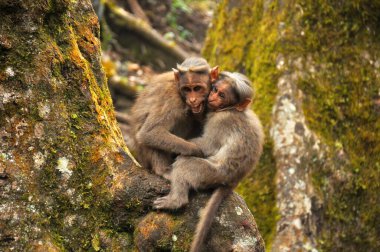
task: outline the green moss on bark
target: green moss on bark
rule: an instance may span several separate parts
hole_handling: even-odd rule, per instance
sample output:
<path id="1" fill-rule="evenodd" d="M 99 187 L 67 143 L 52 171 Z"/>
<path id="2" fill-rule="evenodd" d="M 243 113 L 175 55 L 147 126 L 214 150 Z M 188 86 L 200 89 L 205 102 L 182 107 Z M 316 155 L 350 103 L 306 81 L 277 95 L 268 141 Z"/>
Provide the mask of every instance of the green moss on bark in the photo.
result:
<path id="1" fill-rule="evenodd" d="M 289 41 L 299 46 L 288 49 L 291 54 L 311 60 L 307 74 L 299 81 L 299 87 L 305 93 L 304 108 L 307 121 L 313 131 L 318 133 L 329 147 L 329 155 L 331 162 L 323 167 L 314 165 L 313 179 L 324 201 L 324 205 L 319 243 L 323 251 L 343 250 L 348 251 L 375 251 L 380 248 L 378 226 L 379 228 L 380 199 L 378 194 L 380 190 L 380 130 L 379 107 L 376 102 L 379 98 L 380 83 L 379 72 L 380 62 L 379 45 L 380 37 L 379 20 L 380 3 L 373 1 L 352 1 L 339 3 L 327 1 L 297 1 L 303 14 L 299 20 L 300 25 L 298 30 L 293 30 L 289 35 Z M 303 32 L 304 36 L 299 36 L 296 32 Z"/>
<path id="2" fill-rule="evenodd" d="M 104 74 L 100 62 L 99 25 L 90 1 L 20 1 L 5 3 L 5 8 L 0 8 L 2 23 L 0 30 L 0 90 L 18 99 L 13 102 L 12 98 L 0 108 L 1 130 L 15 132 L 9 125 L 10 118 L 22 126 L 17 134 L 10 135 L 9 142 L 17 143 L 10 147 L 2 143 L 1 148 L 14 159 L 0 160 L 16 189 L 2 200 L 2 204 L 10 204 L 20 216 L 22 223 L 18 223 L 16 218 L 13 231 L 10 226 L 6 231 L 18 238 L 16 250 L 36 250 L 39 245 L 41 252 L 51 249 L 62 250 L 88 251 L 96 247 L 100 229 L 104 227 L 112 228 L 110 204 L 112 195 L 110 189 L 114 181 L 111 174 L 113 168 L 121 164 L 114 164 L 125 159 L 116 157 L 119 148 L 125 148 L 121 135 L 114 119 L 112 103 Z"/>

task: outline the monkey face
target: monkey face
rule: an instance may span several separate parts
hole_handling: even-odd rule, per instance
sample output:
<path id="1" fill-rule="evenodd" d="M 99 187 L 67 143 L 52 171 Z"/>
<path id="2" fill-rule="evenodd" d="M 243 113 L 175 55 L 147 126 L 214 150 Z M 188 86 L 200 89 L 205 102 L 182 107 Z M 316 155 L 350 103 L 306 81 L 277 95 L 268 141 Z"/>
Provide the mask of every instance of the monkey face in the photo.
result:
<path id="1" fill-rule="evenodd" d="M 222 81 L 218 81 L 213 85 L 210 93 L 208 97 L 208 106 L 211 110 L 216 111 L 216 110 L 225 108 L 232 105 L 237 102 L 234 96 L 234 94 L 232 88 L 228 82 Z"/>
<path id="2" fill-rule="evenodd" d="M 184 99 L 186 103 L 191 109 L 192 113 L 197 114 L 201 113 L 204 111 L 206 99 L 210 91 L 210 79 L 208 73 L 188 72 L 180 76 L 178 85 L 179 85 L 180 94 Z"/>

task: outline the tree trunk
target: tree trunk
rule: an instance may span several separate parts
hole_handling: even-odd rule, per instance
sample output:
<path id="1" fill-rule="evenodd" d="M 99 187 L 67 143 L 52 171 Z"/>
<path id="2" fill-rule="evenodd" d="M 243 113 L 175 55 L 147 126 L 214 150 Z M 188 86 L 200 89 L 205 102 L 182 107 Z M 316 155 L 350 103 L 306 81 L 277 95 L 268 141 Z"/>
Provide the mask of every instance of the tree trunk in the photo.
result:
<path id="1" fill-rule="evenodd" d="M 203 193 L 193 199 L 189 207 L 175 215 L 161 212 L 151 212 L 151 204 L 154 199 L 168 192 L 168 183 L 138 166 L 125 145 L 115 119 L 112 102 L 100 62 L 99 25 L 89 0 L 78 1 L 60 0 L 49 1 L 39 0 L 0 0 L 0 214 L 0 251 L 128 251 L 135 250 L 146 251 L 169 250 L 184 251 L 189 247 L 196 222 L 198 210 L 204 205 L 210 193 Z M 219 222 L 214 225 L 208 244 L 208 251 L 221 251 L 225 249 L 263 251 L 263 243 L 252 215 L 237 195 L 230 197 L 223 205 L 218 215 Z"/>
<path id="2" fill-rule="evenodd" d="M 380 189 L 380 34 L 380 1 L 310 1 L 306 0 L 256 1 L 224 0 L 220 4 L 209 32 L 203 53 L 211 64 L 219 64 L 223 69 L 243 72 L 250 76 L 257 93 L 253 107 L 266 127 L 267 139 L 266 149 L 259 167 L 239 188 L 255 216 L 268 248 L 274 251 L 312 251 L 316 249 L 326 251 L 377 251 L 380 247 L 379 235 Z"/>

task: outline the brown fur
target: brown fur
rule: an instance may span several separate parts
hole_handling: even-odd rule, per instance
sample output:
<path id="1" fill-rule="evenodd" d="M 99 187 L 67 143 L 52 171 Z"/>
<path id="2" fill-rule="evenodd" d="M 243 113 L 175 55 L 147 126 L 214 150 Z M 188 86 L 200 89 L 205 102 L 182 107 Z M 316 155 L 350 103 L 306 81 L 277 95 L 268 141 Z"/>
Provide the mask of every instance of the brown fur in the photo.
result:
<path id="1" fill-rule="evenodd" d="M 157 199 L 154 203 L 154 207 L 158 209 L 177 209 L 188 203 L 188 193 L 191 188 L 196 189 L 217 188 L 206 207 L 197 228 L 196 234 L 192 246 L 191 251 L 198 252 L 209 230 L 219 205 L 223 198 L 233 190 L 241 179 L 249 173 L 257 163 L 261 155 L 263 146 L 264 136 L 261 124 L 258 118 L 251 110 L 247 109 L 241 112 L 232 107 L 229 109 L 208 113 L 203 135 L 190 141 L 201 147 L 206 158 L 180 156 L 173 165 L 173 169 L 170 176 L 171 184 L 171 190 L 169 195 Z M 233 104 L 224 104 L 228 107 Z"/>
<path id="2" fill-rule="evenodd" d="M 201 58 L 189 58 L 180 65 L 189 68 L 188 72 L 183 72 L 179 73 L 177 70 L 159 75 L 140 93 L 134 105 L 131 110 L 131 116 L 132 134 L 134 138 L 132 149 L 137 154 L 137 159 L 146 169 L 151 169 L 157 174 L 165 177 L 165 174 L 170 171 L 170 166 L 173 162 L 176 155 L 184 155 L 203 156 L 201 149 L 195 144 L 185 140 L 199 135 L 201 127 L 200 123 L 204 120 L 204 111 L 198 114 L 193 114 L 191 104 L 187 102 L 189 95 L 192 95 L 192 102 L 197 105 L 201 103 L 205 104 L 210 88 L 210 81 L 213 70 L 209 73 L 210 69 L 206 61 Z M 202 93 L 192 92 L 188 94 L 182 94 L 180 90 L 183 86 L 194 85 L 190 80 L 196 80 L 199 85 L 203 85 Z M 193 72 L 191 66 L 198 68 L 203 66 L 203 72 Z"/>

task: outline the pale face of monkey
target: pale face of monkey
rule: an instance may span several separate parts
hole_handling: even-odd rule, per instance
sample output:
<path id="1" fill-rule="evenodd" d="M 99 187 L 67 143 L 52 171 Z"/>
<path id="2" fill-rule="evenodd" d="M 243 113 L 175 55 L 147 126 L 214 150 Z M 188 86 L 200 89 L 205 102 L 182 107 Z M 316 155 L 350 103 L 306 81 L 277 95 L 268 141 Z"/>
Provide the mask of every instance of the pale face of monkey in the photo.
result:
<path id="1" fill-rule="evenodd" d="M 234 105 L 235 102 L 236 104 L 236 100 L 233 95 L 232 90 L 232 89 L 229 83 L 224 81 L 218 81 L 212 86 L 211 91 L 208 97 L 208 106 L 211 110 L 216 111 L 214 110 L 222 109 L 229 106 Z"/>

